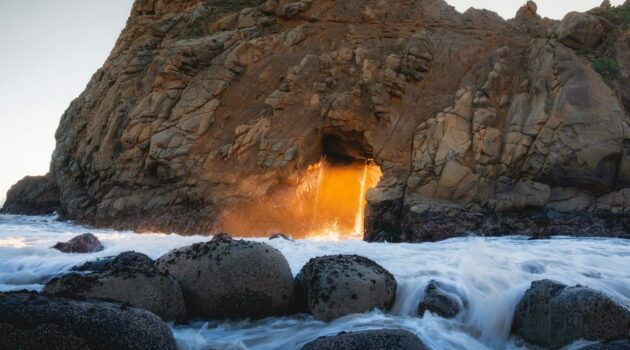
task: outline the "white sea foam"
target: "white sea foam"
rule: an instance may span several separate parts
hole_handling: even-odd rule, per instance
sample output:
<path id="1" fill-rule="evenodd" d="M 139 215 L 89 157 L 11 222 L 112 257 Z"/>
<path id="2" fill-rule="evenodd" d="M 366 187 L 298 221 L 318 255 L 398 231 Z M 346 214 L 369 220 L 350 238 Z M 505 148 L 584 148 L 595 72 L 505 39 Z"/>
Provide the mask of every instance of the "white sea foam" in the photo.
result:
<path id="1" fill-rule="evenodd" d="M 630 306 L 630 241 L 621 239 L 560 237 L 548 240 L 530 241 L 522 237 L 504 237 L 498 238 L 466 237 L 436 243 L 410 244 L 367 243 L 359 241 L 295 241 L 256 239 L 267 242 L 281 251 L 286 257 L 294 274 L 312 257 L 333 254 L 359 254 L 373 259 L 395 275 L 399 286 L 395 305 L 389 313 L 374 311 L 366 314 L 352 315 L 327 323 L 302 315 L 292 317 L 270 318 L 256 321 L 198 322 L 183 326 L 171 325 L 181 349 L 298 349 L 307 342 L 322 335 L 331 335 L 343 331 L 385 328 L 403 328 L 414 332 L 432 349 L 526 349 L 509 336 L 513 310 L 531 281 L 548 278 L 572 285 L 581 284 L 602 291 Z M 173 248 L 208 240 L 208 237 L 153 234 L 139 234 L 87 228 L 57 221 L 52 217 L 31 217 L 0 215 L 0 290 L 40 289 L 47 280 L 86 260 L 112 255 L 128 250 L 137 250 L 155 259 Z M 422 317 L 415 314 L 416 307 L 428 282 L 433 279 L 452 285 L 455 293 L 466 303 L 466 310 L 452 321 L 427 313 Z M 93 232 L 103 243 L 106 250 L 93 254 L 65 254 L 49 248 L 55 243 L 85 232 Z"/>

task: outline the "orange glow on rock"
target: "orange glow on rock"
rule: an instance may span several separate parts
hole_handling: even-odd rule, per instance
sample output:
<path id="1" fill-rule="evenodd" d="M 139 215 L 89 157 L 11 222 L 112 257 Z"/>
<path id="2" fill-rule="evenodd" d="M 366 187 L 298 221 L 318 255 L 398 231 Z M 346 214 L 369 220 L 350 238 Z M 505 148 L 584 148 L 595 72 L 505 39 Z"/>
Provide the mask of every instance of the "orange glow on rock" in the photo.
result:
<path id="1" fill-rule="evenodd" d="M 364 227 L 364 213 L 366 202 L 365 194 L 370 188 L 375 187 L 382 175 L 379 167 L 373 163 L 332 164 L 324 160 L 309 167 L 297 187 L 289 191 L 279 191 L 272 196 L 259 202 L 239 206 L 225 213 L 221 221 L 221 228 L 236 236 L 266 236 L 278 232 L 287 233 L 298 239 L 319 239 L 323 240 L 362 239 Z"/>

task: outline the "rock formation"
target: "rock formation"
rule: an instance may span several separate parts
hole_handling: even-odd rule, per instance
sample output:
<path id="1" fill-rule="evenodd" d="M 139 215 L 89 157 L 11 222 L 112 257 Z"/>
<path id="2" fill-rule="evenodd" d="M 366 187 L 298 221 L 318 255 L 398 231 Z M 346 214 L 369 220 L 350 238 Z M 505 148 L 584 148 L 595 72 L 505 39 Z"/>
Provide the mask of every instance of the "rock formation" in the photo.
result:
<path id="1" fill-rule="evenodd" d="M 90 253 L 102 251 L 104 248 L 102 244 L 99 240 L 94 234 L 90 233 L 86 233 L 77 236 L 66 242 L 59 242 L 55 244 L 52 248 L 60 251 L 64 253 Z"/>
<path id="2" fill-rule="evenodd" d="M 437 240 L 470 232 L 628 236 L 630 222 L 625 216 L 630 207 L 630 137 L 627 110 L 630 105 L 630 31 L 626 30 L 628 5 L 599 7 L 587 13 L 572 13 L 560 22 L 539 17 L 535 3 L 529 1 L 512 20 L 504 20 L 491 11 L 471 9 L 461 14 L 442 0 L 395 1 L 259 0 L 136 0 L 129 20 L 109 58 L 61 118 L 49 177 L 58 186 L 60 217 L 96 225 L 187 233 L 221 231 L 225 212 L 249 213 L 244 205 L 272 206 L 277 213 L 290 212 L 296 205 L 295 193 L 307 168 L 323 159 L 375 162 L 384 174 L 376 188 L 368 191 L 365 232 L 366 240 L 415 241 Z M 19 194 L 10 191 L 7 201 L 8 211 L 28 212 L 24 203 L 12 210 Z"/>

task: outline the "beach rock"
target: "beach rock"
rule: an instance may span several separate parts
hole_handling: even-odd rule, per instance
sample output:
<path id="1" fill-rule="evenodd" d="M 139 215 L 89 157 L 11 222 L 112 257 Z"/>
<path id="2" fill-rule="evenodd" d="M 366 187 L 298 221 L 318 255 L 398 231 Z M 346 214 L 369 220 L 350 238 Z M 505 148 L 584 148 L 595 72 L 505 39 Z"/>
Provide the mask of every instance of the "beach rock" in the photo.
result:
<path id="1" fill-rule="evenodd" d="M 173 277 L 153 271 L 141 270 L 116 270 L 107 272 L 88 274 L 90 275 L 69 274 L 53 279 L 46 284 L 42 292 L 44 295 L 64 297 L 76 299 L 86 298 L 110 300 L 127 303 L 135 307 L 145 309 L 159 316 L 166 321 L 185 321 L 187 314 L 183 294 L 178 282 Z"/>
<path id="2" fill-rule="evenodd" d="M 564 284 L 549 280 L 534 281 L 517 306 L 514 316 L 512 327 L 512 332 L 532 344 L 553 349 L 558 349 L 580 339 L 603 342 L 630 337 L 630 309 L 600 292 L 581 286 L 569 287 Z"/>
<path id="3" fill-rule="evenodd" d="M 53 177 L 49 174 L 44 176 L 27 176 L 18 182 L 10 188 L 7 194 L 5 203 L 0 210 L 0 213 L 32 215 L 45 215 L 52 214 L 60 209 L 61 205 L 60 200 L 60 193 Z"/>
<path id="4" fill-rule="evenodd" d="M 296 296 L 297 302 L 317 319 L 329 321 L 350 314 L 366 312 L 376 308 L 388 310 L 394 302 L 397 284 L 393 275 L 377 263 L 365 257 L 354 255 L 336 255 L 313 258 L 304 266 L 296 277 Z"/>
<path id="5" fill-rule="evenodd" d="M 320 337 L 304 345 L 300 350 L 397 350 L 430 350 L 415 334 L 405 330 L 389 329 L 383 329 L 381 330 L 375 330 L 351 332 L 343 332 L 333 336 Z"/>
<path id="6" fill-rule="evenodd" d="M 219 233 L 217 234 L 216 234 L 212 237 L 211 242 L 228 242 L 234 239 L 227 233 Z"/>
<path id="7" fill-rule="evenodd" d="M 457 296 L 447 291 L 444 285 L 436 281 L 431 281 L 425 290 L 425 294 L 417 309 L 418 314 L 422 316 L 426 310 L 445 318 L 454 318 L 462 310 L 462 302 Z"/>
<path id="8" fill-rule="evenodd" d="M 269 240 L 281 239 L 289 241 L 293 241 L 292 237 L 283 233 L 275 233 L 269 237 Z"/>
<path id="9" fill-rule="evenodd" d="M 630 340 L 617 340 L 619 341 L 614 341 L 607 343 L 599 343 L 593 344 L 578 348 L 577 350 L 625 350 L 630 349 Z"/>
<path id="10" fill-rule="evenodd" d="M 158 317 L 147 311 L 119 304 L 91 300 L 81 301 L 52 297 L 48 297 L 29 292 L 12 292 L 10 293 L 0 293 L 0 344 L 7 349 L 95 349 L 146 350 L 161 349 L 168 350 L 177 348 L 174 338 L 168 326 Z"/>
<path id="11" fill-rule="evenodd" d="M 153 260 L 145 254 L 133 251 L 129 251 L 118 254 L 118 256 L 113 256 L 105 257 L 89 261 L 71 268 L 72 271 L 84 271 L 99 272 L 112 271 L 135 270 L 150 270 L 154 269 Z"/>
<path id="12" fill-rule="evenodd" d="M 604 27 L 597 17 L 588 13 L 570 12 L 562 20 L 556 32 L 559 40 L 567 46 L 577 49 L 584 49 L 593 47 L 599 43 L 604 33 Z"/>
<path id="13" fill-rule="evenodd" d="M 294 288 L 292 275 L 288 262 L 280 252 L 267 244 L 240 240 L 221 240 L 196 244 L 174 250 L 159 258 L 155 264 L 157 269 L 176 278 L 180 283 L 189 312 L 193 316 L 209 319 L 218 319 L 259 318 L 284 314 L 290 310 L 293 300 Z"/>
<path id="14" fill-rule="evenodd" d="M 103 246 L 96 236 L 91 233 L 87 233 L 80 235 L 73 238 L 67 242 L 59 242 L 52 247 L 53 248 L 65 253 L 90 253 L 102 251 L 104 248 Z"/>

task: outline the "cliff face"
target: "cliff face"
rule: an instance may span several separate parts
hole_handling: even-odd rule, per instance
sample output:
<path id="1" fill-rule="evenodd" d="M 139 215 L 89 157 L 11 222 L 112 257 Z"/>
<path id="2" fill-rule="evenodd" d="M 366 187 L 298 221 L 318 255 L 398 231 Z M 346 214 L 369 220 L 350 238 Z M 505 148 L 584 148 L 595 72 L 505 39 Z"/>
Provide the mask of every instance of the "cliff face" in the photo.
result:
<path id="1" fill-rule="evenodd" d="M 490 11 L 470 10 L 461 14 L 441 0 L 294 1 L 218 0 L 137 0 L 126 27 L 107 61 L 61 118 L 50 176 L 58 186 L 62 217 L 92 224 L 144 230 L 207 232 L 223 229 L 225 212 L 240 212 L 246 221 L 251 203 L 271 203 L 279 218 L 296 203 L 286 194 L 296 190 L 309 167 L 323 158 L 375 162 L 382 172 L 380 183 L 367 193 L 366 240 L 432 241 L 477 230 L 489 234 L 512 233 L 556 234 L 561 233 L 628 236 L 630 225 L 624 214 L 630 205 L 630 132 L 626 110 L 630 105 L 630 32 L 625 30 L 628 7 L 600 7 L 587 14 L 573 13 L 560 22 L 539 18 L 534 2 L 524 5 L 513 20 L 505 21 Z"/>

